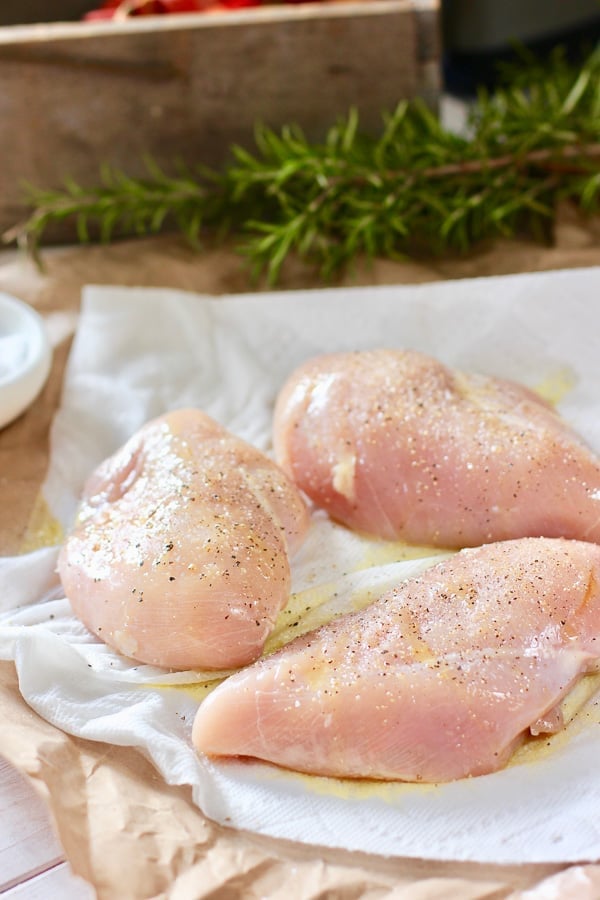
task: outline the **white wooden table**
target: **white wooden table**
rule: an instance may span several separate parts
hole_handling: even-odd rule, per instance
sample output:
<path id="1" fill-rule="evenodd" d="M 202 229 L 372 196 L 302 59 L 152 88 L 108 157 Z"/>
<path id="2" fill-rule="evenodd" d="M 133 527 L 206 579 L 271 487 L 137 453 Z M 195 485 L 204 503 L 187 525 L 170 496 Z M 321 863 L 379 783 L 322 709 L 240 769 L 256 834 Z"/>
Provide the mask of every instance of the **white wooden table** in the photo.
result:
<path id="1" fill-rule="evenodd" d="M 72 874 L 61 847 L 52 828 L 49 815 L 43 801 L 24 777 L 0 757 L 0 897 L 4 900 L 93 900 L 95 892 L 87 883 Z"/>

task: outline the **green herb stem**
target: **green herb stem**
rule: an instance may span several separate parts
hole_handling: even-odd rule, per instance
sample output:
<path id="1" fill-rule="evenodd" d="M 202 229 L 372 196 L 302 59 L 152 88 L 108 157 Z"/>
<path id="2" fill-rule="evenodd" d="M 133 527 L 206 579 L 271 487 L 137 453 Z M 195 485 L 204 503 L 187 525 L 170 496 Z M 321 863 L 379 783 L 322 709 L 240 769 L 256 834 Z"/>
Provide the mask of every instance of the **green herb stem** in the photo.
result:
<path id="1" fill-rule="evenodd" d="M 3 240 L 24 242 L 35 249 L 49 224 L 74 219 L 81 242 L 89 239 L 91 229 L 105 242 L 118 233 L 150 234 L 168 226 L 177 228 L 196 246 L 205 230 L 231 232 L 241 236 L 241 252 L 247 256 L 256 275 L 264 271 L 274 284 L 287 257 L 294 253 L 316 265 L 327 278 L 361 254 L 391 256 L 468 250 L 481 240 L 498 235 L 511 237 L 523 229 L 545 240 L 550 235 L 558 201 L 567 198 L 587 212 L 597 211 L 600 203 L 600 52 L 597 48 L 579 68 L 572 68 L 558 50 L 546 68 L 531 60 L 510 74 L 509 82 L 493 94 L 481 93 L 469 119 L 468 139 L 444 129 L 436 116 L 421 101 L 401 102 L 392 113 L 384 114 L 380 135 L 362 134 L 356 110 L 333 125 L 321 143 L 310 142 L 298 127 L 288 126 L 278 131 L 259 125 L 255 131 L 255 151 L 232 146 L 232 161 L 219 173 L 201 166 L 172 177 L 147 159 L 148 176 L 140 180 L 109 169 L 102 170 L 99 186 L 84 188 L 69 180 L 62 191 L 28 188 L 32 214 L 5 234 Z"/>

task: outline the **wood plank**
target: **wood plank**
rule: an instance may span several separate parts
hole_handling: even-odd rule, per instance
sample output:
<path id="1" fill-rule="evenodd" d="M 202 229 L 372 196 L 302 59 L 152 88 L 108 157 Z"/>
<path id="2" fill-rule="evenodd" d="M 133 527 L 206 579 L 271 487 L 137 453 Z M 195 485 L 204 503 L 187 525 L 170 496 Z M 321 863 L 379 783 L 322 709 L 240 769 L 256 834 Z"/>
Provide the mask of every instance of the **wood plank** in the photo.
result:
<path id="1" fill-rule="evenodd" d="M 2 122 L 0 182 L 0 232 L 24 215 L 22 180 L 46 187 L 59 187 L 67 175 L 86 185 L 97 184 L 102 162 L 136 175 L 145 174 L 144 155 L 149 154 L 169 170 L 177 158 L 192 166 L 198 161 L 221 166 L 233 143 L 251 144 L 255 123 L 260 120 L 274 127 L 295 121 L 314 139 L 352 106 L 358 109 L 364 129 L 380 128 L 382 110 L 393 108 L 401 98 L 435 94 L 436 42 L 425 34 L 436 34 L 439 0 L 363 0 L 359 2 L 273 6 L 220 15 L 141 17 L 121 23 L 70 23 L 0 28 L 0 118 Z"/>
<path id="2" fill-rule="evenodd" d="M 53 831 L 45 804 L 25 778 L 4 760 L 0 760 L 0 892 L 6 890 L 30 877 L 57 865 L 64 860 L 63 851 Z"/>
<path id="3" fill-rule="evenodd" d="M 49 870 L 4 892 L 0 892 L 1 900 L 54 900 L 94 900 L 96 893 L 92 886 L 78 877 L 73 875 L 67 863 L 62 862 Z"/>

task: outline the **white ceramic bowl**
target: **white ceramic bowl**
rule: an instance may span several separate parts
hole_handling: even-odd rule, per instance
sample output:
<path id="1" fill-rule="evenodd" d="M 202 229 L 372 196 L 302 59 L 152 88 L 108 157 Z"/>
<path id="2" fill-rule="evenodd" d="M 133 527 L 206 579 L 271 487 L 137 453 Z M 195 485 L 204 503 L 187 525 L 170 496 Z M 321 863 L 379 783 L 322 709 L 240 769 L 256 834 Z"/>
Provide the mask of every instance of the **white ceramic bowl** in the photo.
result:
<path id="1" fill-rule="evenodd" d="M 0 292 L 0 429 L 17 418 L 33 402 L 46 382 L 50 369 L 52 354 L 50 344 L 42 318 L 27 304 L 9 295 Z"/>

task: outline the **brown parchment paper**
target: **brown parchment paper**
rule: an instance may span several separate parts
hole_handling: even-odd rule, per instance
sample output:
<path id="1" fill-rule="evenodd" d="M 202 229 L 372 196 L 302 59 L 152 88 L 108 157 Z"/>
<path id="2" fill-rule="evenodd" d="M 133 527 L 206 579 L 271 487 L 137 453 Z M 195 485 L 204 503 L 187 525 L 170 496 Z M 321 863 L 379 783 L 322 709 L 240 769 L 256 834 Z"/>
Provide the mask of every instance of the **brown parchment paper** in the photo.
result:
<path id="1" fill-rule="evenodd" d="M 177 900 L 260 898 L 288 900 L 390 898 L 401 900 L 473 900 L 508 897 L 535 900 L 569 897 L 588 900 L 600 897 L 600 865 L 559 866 L 501 866 L 391 859 L 293 844 L 229 830 L 209 822 L 191 802 L 189 789 L 167 787 L 150 764 L 137 751 L 74 739 L 40 719 L 21 699 L 13 664 L 0 663 L 0 753 L 30 779 L 43 796 L 72 869 L 91 884 L 100 900 L 145 900 L 150 897 Z M 47 464 L 49 427 L 59 400 L 63 373 L 79 307 L 81 286 L 87 283 L 170 287 L 212 294 L 245 292 L 251 289 L 244 264 L 230 246 L 209 247 L 199 255 L 171 236 L 100 247 L 55 248 L 44 251 L 45 272 L 41 273 L 20 252 L 0 252 L 0 289 L 31 303 L 46 318 L 55 347 L 51 377 L 39 398 L 25 414 L 0 433 L 0 553 L 15 554 L 35 543 L 42 514 L 37 499 Z M 362 262 L 337 285 L 416 283 L 445 279 L 600 265 L 600 219 L 584 220 L 567 206 L 560 210 L 554 247 L 542 247 L 526 242 L 497 243 L 461 259 L 398 263 L 377 260 L 370 266 Z M 297 263 L 289 263 L 277 288 L 323 287 L 312 271 Z"/>

